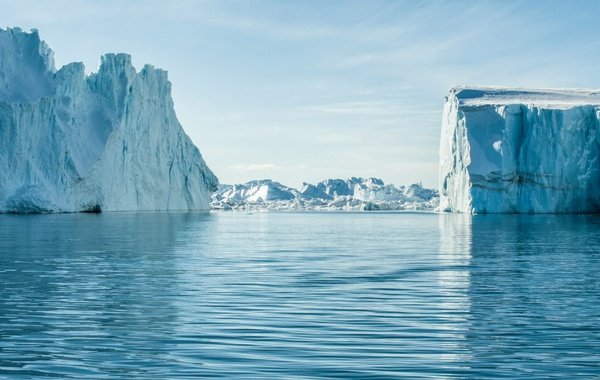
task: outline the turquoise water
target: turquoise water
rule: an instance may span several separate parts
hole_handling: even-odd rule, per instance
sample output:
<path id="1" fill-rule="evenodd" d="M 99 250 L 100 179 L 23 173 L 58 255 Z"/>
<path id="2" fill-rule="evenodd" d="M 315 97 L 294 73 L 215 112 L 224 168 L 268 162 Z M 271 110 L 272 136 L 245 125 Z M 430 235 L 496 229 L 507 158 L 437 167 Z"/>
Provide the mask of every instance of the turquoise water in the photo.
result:
<path id="1" fill-rule="evenodd" d="M 117 213 L 90 215 L 0 216 L 0 377 L 113 378 L 159 379 L 220 377 L 227 378 L 551 378 L 600 377 L 600 216 L 476 216 L 394 213 L 213 213 L 209 214 Z"/>

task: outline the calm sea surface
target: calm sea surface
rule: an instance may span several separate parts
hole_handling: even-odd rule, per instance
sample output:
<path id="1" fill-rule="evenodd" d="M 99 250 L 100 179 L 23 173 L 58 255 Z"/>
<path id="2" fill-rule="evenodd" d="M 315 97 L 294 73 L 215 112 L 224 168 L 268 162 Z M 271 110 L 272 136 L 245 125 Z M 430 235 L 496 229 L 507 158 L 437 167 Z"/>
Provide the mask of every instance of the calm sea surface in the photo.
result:
<path id="1" fill-rule="evenodd" d="M 221 377 L 230 378 L 537 378 L 600 378 L 600 216 L 474 216 L 397 213 L 118 213 L 92 215 L 0 216 L 0 378 L 131 378 L 156 379 Z"/>

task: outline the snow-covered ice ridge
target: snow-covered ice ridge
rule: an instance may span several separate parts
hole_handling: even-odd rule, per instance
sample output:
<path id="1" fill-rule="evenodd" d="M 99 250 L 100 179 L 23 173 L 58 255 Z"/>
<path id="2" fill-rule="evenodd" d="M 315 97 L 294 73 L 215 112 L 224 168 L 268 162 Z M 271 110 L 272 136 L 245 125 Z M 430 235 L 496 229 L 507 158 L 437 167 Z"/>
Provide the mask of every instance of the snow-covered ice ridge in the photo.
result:
<path id="1" fill-rule="evenodd" d="M 220 185 L 218 190 L 212 197 L 212 208 L 218 210 L 305 210 L 328 211 L 338 210 L 343 211 L 382 210 L 414 210 L 433 211 L 438 205 L 438 194 L 436 190 L 424 188 L 419 184 L 398 187 L 388 184 L 377 178 L 359 178 L 353 177 L 348 179 L 328 179 L 315 184 L 304 183 L 301 190 L 294 189 L 268 179 L 251 181 L 245 184 L 231 185 Z"/>
<path id="2" fill-rule="evenodd" d="M 167 72 L 147 64 L 137 73 L 128 54 L 107 54 L 102 57 L 98 72 L 85 76 L 83 63 L 70 63 L 57 71 L 54 66 L 53 51 L 40 39 L 36 29 L 28 33 L 18 28 L 0 29 L 0 212 L 59 212 L 149 210 L 205 210 L 209 208 L 211 193 L 217 190 L 218 180 L 206 165 L 200 153 L 183 130 L 176 117 Z"/>
<path id="3" fill-rule="evenodd" d="M 451 88 L 444 107 L 440 151 L 440 210 L 469 213 L 563 213 L 600 212 L 600 90 L 570 89 L 531 89 L 459 86 Z"/>

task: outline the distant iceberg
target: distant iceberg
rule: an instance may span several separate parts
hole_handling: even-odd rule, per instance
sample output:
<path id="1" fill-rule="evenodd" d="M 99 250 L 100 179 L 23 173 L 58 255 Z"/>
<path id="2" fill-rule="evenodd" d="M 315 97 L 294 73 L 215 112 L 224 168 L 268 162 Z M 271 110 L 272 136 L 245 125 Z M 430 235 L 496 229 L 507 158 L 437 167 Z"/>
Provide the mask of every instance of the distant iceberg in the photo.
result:
<path id="1" fill-rule="evenodd" d="M 393 185 L 384 183 L 381 179 L 352 177 L 348 179 L 328 179 L 314 184 L 304 183 L 302 189 L 298 190 L 268 179 L 251 181 L 244 184 L 232 185 L 220 185 L 218 191 L 212 195 L 212 208 L 218 210 L 286 210 L 345 211 L 398 210 L 409 210 L 432 211 L 438 206 L 438 194 L 436 190 L 424 188 L 421 184 L 397 187 Z"/>
<path id="2" fill-rule="evenodd" d="M 137 73 L 132 65 L 130 56 L 125 54 L 107 54 L 102 57 L 98 72 L 85 76 L 83 63 L 71 63 L 56 71 L 52 51 L 39 37 L 36 30 L 26 34 L 19 27 L 0 31 L 0 212 L 60 212 L 146 210 L 209 210 L 211 193 L 217 190 L 218 180 L 205 163 L 199 151 L 183 130 L 176 117 L 166 71 L 146 65 Z"/>
<path id="3" fill-rule="evenodd" d="M 452 88 L 445 101 L 440 151 L 440 210 L 467 213 L 557 213 L 600 212 L 600 91 L 591 90 L 543 89 L 521 89 L 459 86 Z"/>

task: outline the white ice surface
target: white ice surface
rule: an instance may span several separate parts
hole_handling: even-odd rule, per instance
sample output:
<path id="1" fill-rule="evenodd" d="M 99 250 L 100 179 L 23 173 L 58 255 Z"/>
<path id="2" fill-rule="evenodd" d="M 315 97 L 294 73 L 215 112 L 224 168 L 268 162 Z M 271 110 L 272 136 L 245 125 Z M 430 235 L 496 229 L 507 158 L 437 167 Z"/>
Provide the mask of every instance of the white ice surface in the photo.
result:
<path id="1" fill-rule="evenodd" d="M 492 105 L 496 106 L 514 104 L 521 104 L 538 107 L 557 109 L 562 109 L 584 104 L 589 105 L 600 105 L 600 89 L 558 89 L 514 88 L 487 86 L 455 86 L 450 89 L 450 96 L 455 97 L 460 106 L 473 106 Z"/>
<path id="2" fill-rule="evenodd" d="M 440 210 L 470 213 L 551 213 L 600 212 L 600 92 L 596 90 L 572 89 L 521 89 L 490 87 L 469 87 L 462 86 L 452 88 L 445 101 L 440 149 Z"/>
<path id="3" fill-rule="evenodd" d="M 52 52 L 35 32 L 28 33 L 15 29 L 0 30 L 0 212 L 53 212 L 151 210 L 205 210 L 209 208 L 210 195 L 217 187 L 217 179 L 207 167 L 198 150 L 184 132 L 176 117 L 166 72 L 147 65 L 138 73 L 132 65 L 130 56 L 125 54 L 107 54 L 103 56 L 98 72 L 86 77 L 82 63 L 72 63 L 55 72 Z"/>
<path id="4" fill-rule="evenodd" d="M 438 196 L 437 191 L 424 188 L 419 184 L 396 187 L 390 184 L 384 184 L 382 180 L 374 178 L 359 178 L 354 177 L 347 179 L 328 179 L 313 185 L 306 183 L 300 191 L 270 180 L 258 180 L 236 185 L 221 185 L 219 190 L 212 197 L 212 209 L 263 210 L 321 210 L 325 211 L 336 210 L 356 211 L 361 210 L 421 210 L 432 211 L 438 204 Z"/>

